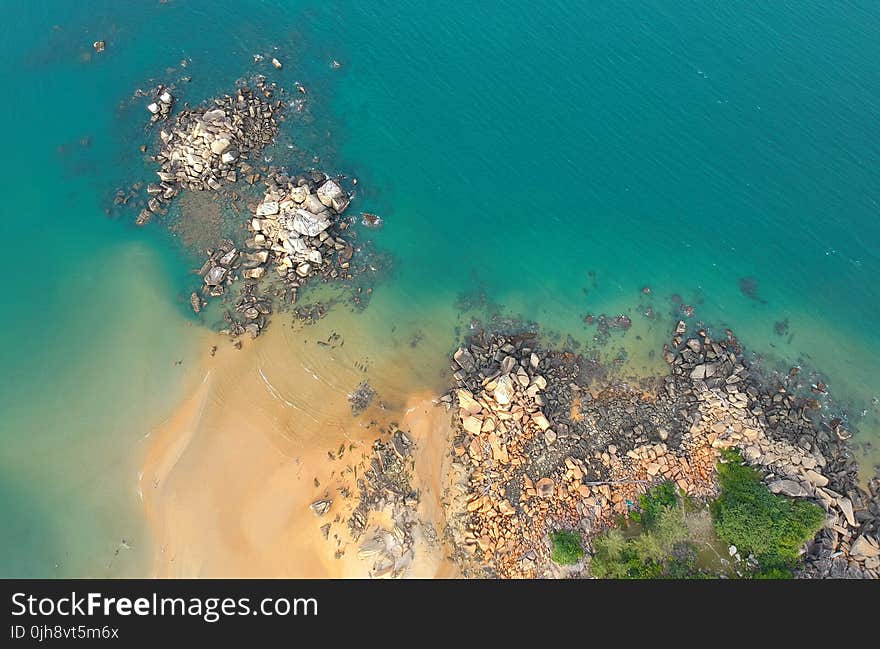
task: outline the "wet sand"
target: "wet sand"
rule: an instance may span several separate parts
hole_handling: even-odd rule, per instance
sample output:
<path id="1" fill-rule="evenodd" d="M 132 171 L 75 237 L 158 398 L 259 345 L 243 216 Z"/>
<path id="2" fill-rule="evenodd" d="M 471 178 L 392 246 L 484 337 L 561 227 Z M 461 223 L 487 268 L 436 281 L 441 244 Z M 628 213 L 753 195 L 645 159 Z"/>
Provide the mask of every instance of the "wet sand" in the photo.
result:
<path id="1" fill-rule="evenodd" d="M 359 351 L 373 347 L 362 327 L 346 327 L 360 334 L 344 335 L 345 346 L 331 340 L 333 330 L 323 322 L 300 329 L 279 321 L 264 335 L 236 350 L 225 337 L 206 335 L 205 349 L 218 345 L 216 356 L 206 356 L 191 374 L 189 394 L 173 414 L 150 435 L 140 485 L 154 545 L 152 574 L 157 577 L 302 577 L 307 578 L 368 577 L 369 564 L 357 558 L 357 545 L 348 537 L 347 515 L 356 504 L 354 462 L 369 456 L 372 442 L 389 422 L 395 422 L 416 441 L 417 487 L 421 492 L 420 515 L 442 533 L 441 484 L 447 462 L 449 419 L 445 409 L 433 406 L 431 389 L 403 393 L 398 387 L 420 383 L 407 364 L 390 352 L 384 359 L 372 359 L 367 372 Z M 430 545 L 417 537 L 415 559 L 407 577 L 455 576 L 441 544 Z M 379 392 L 369 409 L 354 417 L 347 396 L 366 377 Z M 308 507 L 318 498 L 333 498 L 331 511 L 319 518 Z M 342 459 L 331 459 L 328 450 L 335 455 L 342 444 L 346 447 Z M 346 486 L 354 496 L 345 500 L 338 491 Z M 368 521 L 367 530 L 381 523 L 379 515 Z M 332 523 L 326 540 L 320 527 Z M 345 551 L 341 558 L 334 557 L 337 550 Z M 335 332 L 342 332 L 337 318 Z"/>

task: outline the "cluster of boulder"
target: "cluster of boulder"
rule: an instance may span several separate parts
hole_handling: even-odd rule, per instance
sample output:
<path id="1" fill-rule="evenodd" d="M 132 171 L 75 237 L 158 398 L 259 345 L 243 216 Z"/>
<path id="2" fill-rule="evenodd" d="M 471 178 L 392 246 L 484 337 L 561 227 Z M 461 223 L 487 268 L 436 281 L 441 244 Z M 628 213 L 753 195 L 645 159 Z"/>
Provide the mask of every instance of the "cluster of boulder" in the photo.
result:
<path id="1" fill-rule="evenodd" d="M 350 203 L 350 198 L 337 181 L 316 170 L 310 174 L 291 177 L 281 174 L 272 175 L 267 182 L 267 190 L 262 201 L 255 207 L 253 216 L 247 225 L 252 235 L 245 244 L 264 259 L 264 264 L 256 274 L 271 265 L 279 277 L 288 279 L 294 288 L 313 275 L 325 275 L 331 278 L 349 278 L 353 246 L 339 235 L 339 231 L 348 228 L 348 222 L 339 219 Z"/>
<path id="2" fill-rule="evenodd" d="M 195 108 L 186 106 L 171 119 L 176 100 L 168 87 L 160 86 L 143 95 L 154 99 L 147 107 L 154 123 L 166 121 L 159 132 L 159 149 L 151 159 L 159 164 L 158 181 L 146 186 L 147 200 L 136 200 L 134 204 L 140 211 L 135 223 L 142 226 L 154 216 L 167 214 L 169 204 L 183 190 L 212 192 L 233 211 L 247 216 L 236 225 L 247 234 L 236 242 L 223 240 L 206 250 L 207 258 L 199 272 L 204 281 L 200 290 L 192 293 L 189 301 L 195 313 L 200 313 L 211 297 L 232 305 L 223 315 L 229 326 L 222 331 L 236 336 L 248 331 L 254 337 L 264 329 L 278 297 L 277 308 L 296 303 L 299 289 L 311 278 L 348 280 L 367 267 L 352 268 L 355 247 L 340 235 L 353 221 L 342 216 L 354 195 L 343 188 L 341 178 L 331 178 L 318 170 L 291 177 L 282 169 L 259 164 L 257 158 L 262 149 L 272 143 L 288 108 L 299 105 L 272 98 L 286 92 L 260 75 L 247 85 L 241 84 L 234 93 L 217 97 Z M 293 311 L 303 321 L 322 316 L 326 309 L 323 305 Z M 253 197 L 260 179 L 266 187 L 260 201 L 246 208 L 238 202 L 244 197 Z M 129 192 L 118 192 L 113 205 L 126 205 L 139 194 L 139 183 Z M 354 304 L 361 307 L 363 287 L 355 287 Z M 231 299 L 230 290 L 236 284 L 240 295 Z"/>
<path id="3" fill-rule="evenodd" d="M 671 403 L 660 407 L 645 398 L 643 389 L 613 384 L 595 395 L 589 389 L 589 367 L 573 354 L 537 349 L 535 337 L 494 335 L 458 349 L 453 356 L 453 377 L 458 387 L 440 399 L 456 410 L 457 437 L 453 447 L 459 481 L 447 515 L 452 540 L 464 573 L 474 576 L 529 577 L 557 576 L 561 569 L 550 561 L 549 531 L 578 528 L 588 535 L 615 523 L 653 482 L 670 479 L 691 496 L 705 496 L 712 493 L 715 452 L 705 440 L 694 439 L 677 424 L 677 415 Z"/>
<path id="4" fill-rule="evenodd" d="M 807 577 L 880 578 L 880 480 L 873 480 L 866 491 L 859 483 L 858 466 L 846 441 L 851 435 L 837 418 L 823 424 L 816 421 L 819 405 L 813 398 L 795 396 L 779 383 L 765 388 L 750 372 L 738 354 L 738 345 L 730 332 L 724 341 L 714 341 L 702 330 L 693 337 L 686 337 L 686 327 L 682 321 L 677 327 L 671 345 L 664 352 L 673 372 L 666 382 L 666 392 L 670 397 L 685 388 L 696 400 L 696 408 L 690 411 L 689 422 L 693 433 L 706 435 L 716 448 L 733 447 L 740 449 L 747 463 L 762 470 L 770 490 L 794 498 L 806 498 L 822 506 L 827 513 L 825 526 L 807 549 L 801 575 Z"/>
<path id="5" fill-rule="evenodd" d="M 253 185 L 259 176 L 250 161 L 274 138 L 286 104 L 280 100 L 271 101 L 276 86 L 259 80 L 254 89 L 246 86 L 239 87 L 235 95 L 223 95 L 200 107 L 185 110 L 176 115 L 172 124 L 160 131 L 160 150 L 152 159 L 159 164 L 159 182 L 148 185 L 147 191 L 150 196 L 147 205 L 138 216 L 137 223 L 144 224 L 155 214 L 163 212 L 163 204 L 173 199 L 181 189 L 200 190 L 218 190 L 226 183 L 235 183 L 240 175 Z M 171 111 L 174 99 L 166 89 L 148 108 L 155 120 L 164 119 Z"/>
<path id="6" fill-rule="evenodd" d="M 351 407 L 352 415 L 356 416 L 360 414 L 369 407 L 376 395 L 376 390 L 370 384 L 368 380 L 364 380 L 358 385 L 356 389 L 349 394 L 348 399 Z"/>
<path id="7" fill-rule="evenodd" d="M 319 276 L 328 279 L 352 279 L 351 261 L 354 251 L 352 244 L 340 235 L 348 226 L 348 222 L 340 217 L 350 200 L 337 181 L 318 171 L 291 177 L 279 171 L 271 171 L 265 181 L 267 189 L 261 202 L 251 208 L 246 224 L 249 236 L 244 243 L 244 250 L 239 250 L 229 240 L 210 253 L 199 273 L 203 278 L 202 297 L 223 297 L 237 280 L 244 280 L 234 313 L 227 313 L 228 332 L 235 336 L 248 331 L 254 337 L 266 327 L 266 317 L 271 311 L 268 298 L 256 296 L 256 287 L 266 282 L 274 282 L 276 295 L 283 295 L 291 305 L 297 301 L 298 291 L 310 278 Z M 197 313 L 203 305 L 201 296 L 194 294 L 191 298 L 193 308 Z"/>
<path id="8" fill-rule="evenodd" d="M 356 494 L 347 486 L 337 488 L 339 503 L 334 521 L 321 525 L 323 536 L 336 544 L 336 559 L 344 556 L 350 538 L 357 544 L 357 557 L 369 564 L 369 576 L 373 578 L 396 578 L 405 576 L 415 557 L 415 545 L 417 537 L 429 543 L 436 543 L 436 533 L 431 525 L 420 522 L 417 513 L 419 494 L 412 486 L 414 444 L 407 434 L 398 429 L 384 439 L 380 438 L 373 442 L 370 454 L 362 455 L 358 463 L 350 462 L 339 472 L 340 477 L 350 476 L 356 484 Z M 335 499 L 326 491 L 323 496 L 309 506 L 319 519 L 330 512 Z M 343 444 L 337 451 L 328 452 L 329 461 L 338 462 L 351 457 L 354 445 L 347 447 Z"/>
<path id="9" fill-rule="evenodd" d="M 199 313 L 205 305 L 207 297 L 217 297 L 225 295 L 234 282 L 241 278 L 252 279 L 262 276 L 253 272 L 262 262 L 260 256 L 252 253 L 244 253 L 237 248 L 232 241 L 226 240 L 220 243 L 216 249 L 208 250 L 208 257 L 198 272 L 203 278 L 202 294 L 193 292 L 190 297 L 190 303 L 195 313 Z M 268 296 L 258 294 L 256 281 L 244 281 L 241 286 L 239 293 L 233 302 L 231 311 L 227 310 L 223 317 L 229 325 L 223 332 L 236 336 L 248 333 L 253 337 L 258 336 L 268 323 L 268 317 L 273 312 L 272 301 Z"/>
<path id="10" fill-rule="evenodd" d="M 159 121 L 164 121 L 169 117 L 172 111 L 175 100 L 175 98 L 167 87 L 160 86 L 157 91 L 154 101 L 147 105 L 147 110 L 151 115 L 151 123 L 155 123 Z"/>
<path id="11" fill-rule="evenodd" d="M 358 546 L 358 557 L 371 563 L 369 574 L 372 578 L 388 577 L 395 578 L 404 576 L 415 558 L 415 533 L 420 524 L 416 512 L 420 494 L 412 489 L 411 480 L 413 467 L 412 442 L 406 434 L 398 429 L 387 442 L 376 440 L 373 445 L 373 454 L 362 479 L 358 481 L 360 500 L 349 521 L 349 532 L 356 541 L 364 538 Z M 390 512 L 390 523 L 387 527 L 379 526 L 369 533 L 365 530 L 369 512 Z"/>
<path id="12" fill-rule="evenodd" d="M 452 366 L 455 389 L 440 399 L 455 411 L 456 438 L 453 449 L 457 479 L 447 511 L 450 538 L 464 573 L 475 576 L 538 577 L 585 572 L 585 564 L 565 569 L 551 563 L 549 533 L 559 529 L 579 529 L 587 539 L 628 513 L 648 487 L 669 479 L 687 495 L 707 500 L 717 495 L 716 467 L 722 448 L 738 447 L 746 461 L 762 469 L 771 491 L 818 502 L 828 513 L 825 527 L 806 549 L 801 577 L 878 577 L 878 480 L 867 492 L 857 484 L 856 467 L 845 441 L 848 435 L 836 420 L 823 428 L 808 416 L 816 401 L 787 393 L 781 386 L 764 387 L 760 376 L 751 372 L 731 331 L 719 342 L 702 330 L 688 337 L 686 324 L 681 320 L 664 352 L 671 371 L 667 376 L 630 383 L 600 373 L 595 362 L 570 353 L 540 350 L 533 335 L 480 335 L 454 353 Z"/>

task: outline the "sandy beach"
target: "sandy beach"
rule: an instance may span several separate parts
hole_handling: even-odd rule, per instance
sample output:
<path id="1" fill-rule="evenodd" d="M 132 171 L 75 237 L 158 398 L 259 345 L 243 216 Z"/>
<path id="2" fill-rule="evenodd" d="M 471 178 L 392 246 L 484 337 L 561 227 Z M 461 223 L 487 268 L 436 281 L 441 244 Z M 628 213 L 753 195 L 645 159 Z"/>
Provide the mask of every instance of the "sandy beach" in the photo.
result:
<path id="1" fill-rule="evenodd" d="M 421 516 L 442 531 L 441 485 L 447 468 L 449 417 L 445 410 L 434 405 L 431 391 L 399 392 L 392 386 L 407 385 L 406 367 L 390 355 L 370 368 L 378 394 L 366 411 L 354 417 L 347 396 L 366 376 L 361 362 L 347 350 L 363 349 L 364 340 L 318 344 L 334 334 L 320 324 L 299 330 L 280 323 L 258 339 L 244 341 L 243 349 L 237 351 L 225 337 L 206 335 L 204 358 L 191 370 L 189 394 L 172 415 L 150 434 L 139 485 L 153 538 L 153 575 L 157 577 L 301 577 L 306 578 L 369 577 L 369 564 L 357 558 L 357 548 L 344 524 L 357 496 L 354 465 L 370 457 L 371 445 L 388 423 L 395 422 L 414 439 Z M 413 563 L 407 577 L 455 576 L 440 546 L 431 547 L 417 536 Z M 308 506 L 319 498 L 333 498 L 329 513 L 317 518 Z M 374 515 L 366 526 L 368 530 L 384 522 Z M 339 492 L 348 488 L 355 498 L 344 499 Z M 330 459 L 342 447 L 347 451 L 340 459 Z M 326 539 L 320 526 L 332 524 Z M 214 356 L 207 352 L 213 344 L 219 347 Z"/>

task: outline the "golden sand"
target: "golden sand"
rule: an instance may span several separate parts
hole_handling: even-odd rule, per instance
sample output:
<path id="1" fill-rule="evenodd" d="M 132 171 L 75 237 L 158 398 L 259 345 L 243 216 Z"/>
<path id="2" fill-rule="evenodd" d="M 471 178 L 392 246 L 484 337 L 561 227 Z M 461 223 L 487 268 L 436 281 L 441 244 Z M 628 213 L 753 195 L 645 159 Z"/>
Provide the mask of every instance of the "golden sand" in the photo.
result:
<path id="1" fill-rule="evenodd" d="M 154 541 L 153 575 L 160 577 L 368 577 L 368 564 L 357 558 L 357 546 L 347 534 L 346 515 L 356 503 L 357 490 L 350 464 L 369 455 L 372 441 L 381 435 L 380 427 L 394 421 L 416 441 L 415 459 L 421 497 L 420 515 L 442 533 L 441 487 L 448 454 L 449 416 L 432 402 L 433 392 L 420 385 L 407 360 L 389 352 L 384 359 L 365 359 L 362 351 L 376 347 L 362 328 L 348 325 L 341 339 L 332 339 L 333 330 L 322 321 L 310 327 L 294 328 L 279 319 L 264 335 L 236 350 L 226 338 L 208 336 L 204 347 L 219 346 L 215 356 L 207 354 L 191 377 L 192 389 L 182 405 L 150 436 L 140 486 Z M 441 545 L 430 546 L 417 536 L 415 558 L 407 577 L 454 576 Z M 347 395 L 366 377 L 379 393 L 368 410 L 353 417 Z M 333 498 L 330 512 L 319 518 L 308 507 L 317 498 Z M 347 451 L 339 461 L 327 456 L 343 445 Z M 348 486 L 355 497 L 344 500 L 338 489 Z M 409 384 L 421 388 L 410 395 L 399 388 Z M 329 538 L 325 539 L 320 527 L 331 522 Z M 368 522 L 367 530 L 382 523 L 378 516 Z M 345 551 L 341 558 L 334 558 L 337 550 Z"/>

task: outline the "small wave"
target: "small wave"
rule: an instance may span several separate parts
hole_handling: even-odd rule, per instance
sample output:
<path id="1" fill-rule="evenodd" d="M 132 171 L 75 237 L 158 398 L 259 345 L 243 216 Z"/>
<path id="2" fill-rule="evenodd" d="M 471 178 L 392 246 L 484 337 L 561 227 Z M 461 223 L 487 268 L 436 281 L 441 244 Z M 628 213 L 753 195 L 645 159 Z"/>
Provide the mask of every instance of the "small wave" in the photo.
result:
<path id="1" fill-rule="evenodd" d="M 297 408 L 296 404 L 293 403 L 284 398 L 281 394 L 271 383 L 263 372 L 262 368 L 258 368 L 259 373 L 263 381 L 271 395 L 277 400 L 281 401 L 281 402 L 290 407 Z"/>
<path id="2" fill-rule="evenodd" d="M 311 411 L 296 404 L 284 398 L 278 389 L 273 386 L 264 373 L 261 367 L 257 369 L 263 381 L 272 397 L 281 402 L 286 406 L 298 411 L 307 416 L 316 423 L 321 423 L 321 419 L 315 416 Z"/>

